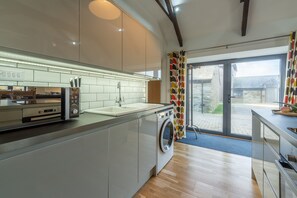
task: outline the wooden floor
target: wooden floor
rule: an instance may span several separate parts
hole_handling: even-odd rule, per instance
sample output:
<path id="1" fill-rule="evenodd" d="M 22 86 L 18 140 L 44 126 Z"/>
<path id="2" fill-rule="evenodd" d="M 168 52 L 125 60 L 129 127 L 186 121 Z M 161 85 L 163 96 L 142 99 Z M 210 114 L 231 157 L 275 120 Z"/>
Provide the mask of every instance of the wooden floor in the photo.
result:
<path id="1" fill-rule="evenodd" d="M 238 198 L 256 198 L 261 197 L 259 189 L 255 181 L 251 179 L 251 158 L 222 152 L 204 148 L 179 143 L 175 143 L 175 153 L 172 159 L 159 174 L 158 176 L 150 179 L 139 191 L 135 196 L 135 198 L 144 198 L 148 197 L 159 198 L 192 198 L 196 197 L 207 198 L 227 198 L 231 197 Z"/>

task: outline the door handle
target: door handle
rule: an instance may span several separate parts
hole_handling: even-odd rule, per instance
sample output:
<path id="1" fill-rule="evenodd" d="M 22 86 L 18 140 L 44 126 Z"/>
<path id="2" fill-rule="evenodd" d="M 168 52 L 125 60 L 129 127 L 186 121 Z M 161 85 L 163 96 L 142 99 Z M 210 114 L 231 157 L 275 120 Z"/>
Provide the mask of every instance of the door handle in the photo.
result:
<path id="1" fill-rule="evenodd" d="M 228 97 L 227 102 L 230 103 L 231 103 L 231 98 L 236 98 L 236 96 L 234 96 L 228 95 Z"/>

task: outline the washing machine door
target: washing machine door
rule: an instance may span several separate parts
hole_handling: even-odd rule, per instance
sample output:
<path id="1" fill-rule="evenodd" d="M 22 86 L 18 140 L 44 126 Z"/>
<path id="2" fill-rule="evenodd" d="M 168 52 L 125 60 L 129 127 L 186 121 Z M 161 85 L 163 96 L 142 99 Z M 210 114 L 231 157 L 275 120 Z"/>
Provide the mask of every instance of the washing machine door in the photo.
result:
<path id="1" fill-rule="evenodd" d="M 169 119 L 165 120 L 162 126 L 160 134 L 160 139 L 159 137 L 160 143 L 159 141 L 161 151 L 165 153 L 165 152 L 169 151 L 173 144 L 174 138 L 174 127 L 172 122 L 171 119 L 167 118 Z"/>

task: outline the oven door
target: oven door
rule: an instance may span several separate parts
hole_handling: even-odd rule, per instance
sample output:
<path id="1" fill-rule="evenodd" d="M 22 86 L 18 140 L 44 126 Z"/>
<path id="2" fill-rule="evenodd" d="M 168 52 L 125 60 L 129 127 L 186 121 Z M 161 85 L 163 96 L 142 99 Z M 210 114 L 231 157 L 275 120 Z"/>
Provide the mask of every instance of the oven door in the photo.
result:
<path id="1" fill-rule="evenodd" d="M 288 164 L 283 162 L 278 162 L 280 161 L 276 160 L 275 163 L 278 169 L 281 176 L 280 179 L 280 190 L 281 198 L 297 198 L 297 174 L 294 169 L 291 168 Z"/>
<path id="2" fill-rule="evenodd" d="M 169 119 L 165 120 L 162 126 L 160 134 L 160 139 L 159 137 L 160 143 L 159 141 L 161 151 L 165 153 L 168 151 L 169 151 L 173 144 L 174 140 L 174 126 L 171 120 L 171 119 L 167 118 Z"/>

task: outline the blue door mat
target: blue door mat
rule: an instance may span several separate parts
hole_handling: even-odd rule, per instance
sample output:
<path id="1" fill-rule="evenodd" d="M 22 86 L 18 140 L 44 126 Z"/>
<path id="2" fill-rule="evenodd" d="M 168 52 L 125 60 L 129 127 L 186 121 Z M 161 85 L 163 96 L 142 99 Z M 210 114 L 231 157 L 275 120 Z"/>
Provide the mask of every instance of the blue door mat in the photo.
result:
<path id="1" fill-rule="evenodd" d="M 198 134 L 197 140 L 194 132 L 187 132 L 186 136 L 188 137 L 177 141 L 183 143 L 201 147 L 212 149 L 229 153 L 241 155 L 249 157 L 251 157 L 251 141 L 246 140 L 242 140 L 230 138 L 223 137 L 214 135 L 203 134 Z"/>

